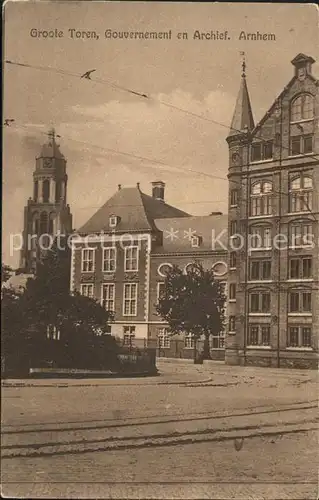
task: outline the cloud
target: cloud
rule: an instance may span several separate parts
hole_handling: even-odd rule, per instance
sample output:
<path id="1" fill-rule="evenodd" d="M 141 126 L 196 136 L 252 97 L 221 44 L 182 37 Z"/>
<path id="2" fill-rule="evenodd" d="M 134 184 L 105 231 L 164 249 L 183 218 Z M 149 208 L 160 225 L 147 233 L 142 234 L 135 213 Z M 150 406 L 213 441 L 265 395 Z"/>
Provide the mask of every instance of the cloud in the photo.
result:
<path id="1" fill-rule="evenodd" d="M 75 105 L 65 110 L 64 120 L 54 124 L 61 138 L 60 147 L 67 160 L 67 168 L 69 177 L 68 198 L 74 217 L 74 227 L 78 228 L 117 190 L 117 185 L 132 186 L 139 182 L 144 192 L 150 192 L 150 182 L 160 178 L 167 183 L 166 198 L 168 202 L 194 214 L 206 214 L 213 210 L 227 209 L 227 145 L 225 141 L 227 129 L 208 120 L 220 121 L 226 124 L 230 122 L 234 104 L 232 97 L 219 89 L 209 93 L 201 100 L 179 88 L 168 94 L 157 94 L 152 101 L 134 98 L 125 101 L 115 100 L 88 106 Z M 35 164 L 35 159 L 46 139 L 46 128 L 42 123 L 30 124 L 18 128 L 15 136 L 12 131 L 7 145 L 7 157 L 10 167 L 5 170 L 5 181 L 8 189 L 4 194 L 4 213 L 8 212 L 13 192 L 16 209 L 20 215 L 28 198 L 32 193 L 32 174 Z M 19 231 L 22 217 L 14 218 L 14 232 Z M 202 120 L 189 113 L 201 115 L 208 119 Z M 172 107 L 186 109 L 187 114 Z M 159 104 L 158 100 L 170 105 Z M 222 176 L 224 180 L 213 178 Z"/>

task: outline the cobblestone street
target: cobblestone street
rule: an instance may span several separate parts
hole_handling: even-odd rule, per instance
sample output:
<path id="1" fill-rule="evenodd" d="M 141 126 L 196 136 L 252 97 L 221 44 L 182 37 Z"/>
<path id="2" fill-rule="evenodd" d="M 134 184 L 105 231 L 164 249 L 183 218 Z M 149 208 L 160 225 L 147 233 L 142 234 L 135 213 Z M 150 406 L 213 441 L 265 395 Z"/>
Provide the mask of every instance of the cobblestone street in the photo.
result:
<path id="1" fill-rule="evenodd" d="M 4 496 L 32 498 L 146 498 L 279 499 L 283 498 L 306 499 L 317 498 L 317 377 L 315 371 L 308 371 L 229 367 L 217 362 L 194 365 L 189 362 L 158 360 L 159 377 L 125 379 L 4 381 L 2 391 L 2 492 Z"/>

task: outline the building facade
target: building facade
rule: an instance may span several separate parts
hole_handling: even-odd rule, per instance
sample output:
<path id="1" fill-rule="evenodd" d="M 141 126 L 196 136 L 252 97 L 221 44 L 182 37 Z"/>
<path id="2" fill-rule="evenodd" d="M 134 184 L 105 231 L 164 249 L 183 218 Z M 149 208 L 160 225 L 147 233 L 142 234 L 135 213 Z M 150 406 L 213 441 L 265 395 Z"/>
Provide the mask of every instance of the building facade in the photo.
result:
<path id="1" fill-rule="evenodd" d="M 319 299 L 318 221 L 319 217 L 319 138 L 318 119 L 319 113 L 318 82 L 312 73 L 313 58 L 300 53 L 292 60 L 293 74 L 291 79 L 259 123 L 255 126 L 248 90 L 244 65 L 240 89 L 227 142 L 229 147 L 229 261 L 228 286 L 236 289 L 235 300 L 228 304 L 229 319 L 226 343 L 226 364 L 313 368 L 318 364 Z"/>
<path id="2" fill-rule="evenodd" d="M 139 347 L 156 346 L 160 355 L 179 357 L 193 357 L 193 340 L 178 335 L 173 338 L 168 335 L 167 326 L 156 313 L 156 305 L 161 287 L 165 278 L 165 271 L 175 263 L 184 269 L 195 261 L 199 261 L 206 267 L 214 267 L 216 274 L 226 283 L 227 263 L 227 217 L 217 214 L 204 217 L 194 217 L 166 203 L 164 199 L 165 184 L 160 181 L 152 183 L 152 197 L 142 192 L 139 185 L 133 188 L 120 188 L 72 238 L 71 282 L 70 288 L 90 297 L 94 297 L 115 314 L 115 320 L 110 326 L 110 333 L 120 338 L 125 345 Z M 215 356 L 219 359 L 224 357 L 224 332 L 219 336 L 211 340 Z M 212 230 L 214 226 L 218 237 L 222 233 L 223 242 L 212 249 Z"/>
<path id="3" fill-rule="evenodd" d="M 164 283 L 166 270 L 175 265 L 186 272 L 188 267 L 197 262 L 207 269 L 213 269 L 216 279 L 220 280 L 225 286 L 225 291 L 227 295 L 227 216 L 220 213 L 214 213 L 207 216 L 190 216 L 181 218 L 165 219 L 159 219 L 155 221 L 157 227 L 162 231 L 163 237 L 160 245 L 154 247 L 151 256 L 150 283 L 149 295 L 150 299 L 149 340 L 157 343 L 158 356 L 181 358 L 194 358 L 194 340 L 191 335 L 170 335 L 168 325 L 163 322 L 156 312 L 156 307 L 162 287 Z M 225 354 L 225 330 L 210 339 L 211 355 L 212 359 L 224 360 Z M 199 352 L 203 347 L 203 339 L 197 342 L 196 348 Z"/>
<path id="4" fill-rule="evenodd" d="M 27 205 L 24 210 L 23 245 L 20 260 L 20 269 L 27 273 L 35 273 L 37 262 L 41 257 L 41 248 L 44 249 L 48 248 L 54 237 L 58 234 L 67 235 L 72 232 L 72 216 L 70 212 L 70 208 L 67 202 L 67 183 L 68 179 L 66 171 L 66 162 L 65 158 L 61 152 L 57 143 L 54 129 L 51 129 L 48 134 L 48 141 L 42 147 L 39 157 L 36 158 L 36 166 L 33 175 L 33 196 L 28 199 Z"/>

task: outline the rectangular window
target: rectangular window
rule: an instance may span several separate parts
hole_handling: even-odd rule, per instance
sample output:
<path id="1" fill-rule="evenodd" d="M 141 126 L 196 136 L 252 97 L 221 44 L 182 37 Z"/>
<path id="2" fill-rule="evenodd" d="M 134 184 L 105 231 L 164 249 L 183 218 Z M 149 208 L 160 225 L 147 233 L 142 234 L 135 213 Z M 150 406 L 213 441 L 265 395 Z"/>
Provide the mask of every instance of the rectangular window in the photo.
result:
<path id="1" fill-rule="evenodd" d="M 230 316 L 229 319 L 229 331 L 231 332 L 235 332 L 235 316 Z"/>
<path id="2" fill-rule="evenodd" d="M 52 324 L 48 324 L 50 325 L 47 325 L 47 339 L 54 340 L 60 340 L 60 332 L 56 326 Z"/>
<path id="3" fill-rule="evenodd" d="M 230 255 L 230 268 L 231 268 L 235 269 L 236 267 L 236 252 L 231 252 Z"/>
<path id="4" fill-rule="evenodd" d="M 310 313 L 312 310 L 312 296 L 311 292 L 297 291 L 293 291 L 295 292 L 290 292 L 289 297 L 289 312 L 294 313 Z"/>
<path id="5" fill-rule="evenodd" d="M 272 141 L 268 141 L 263 144 L 263 160 L 270 159 L 273 157 L 273 143 Z"/>
<path id="6" fill-rule="evenodd" d="M 302 346 L 309 347 L 311 347 L 311 327 L 303 327 L 301 333 L 301 342 Z"/>
<path id="7" fill-rule="evenodd" d="M 193 335 L 189 333 L 185 335 L 185 348 L 194 348 L 195 340 Z"/>
<path id="8" fill-rule="evenodd" d="M 218 335 L 211 336 L 210 345 L 212 349 L 224 349 L 225 347 L 225 338 L 224 333 L 221 333 Z"/>
<path id="9" fill-rule="evenodd" d="M 266 325 L 249 325 L 248 332 L 247 341 L 247 345 L 250 346 L 269 346 L 270 344 L 270 326 Z"/>
<path id="10" fill-rule="evenodd" d="M 311 347 L 312 330 L 311 326 L 297 325 L 299 326 L 289 326 L 288 329 L 287 347 L 304 347 L 308 348 Z"/>
<path id="11" fill-rule="evenodd" d="M 127 271 L 138 271 L 138 247 L 136 246 L 132 246 L 128 247 L 125 247 L 125 263 L 124 270 Z"/>
<path id="12" fill-rule="evenodd" d="M 313 152 L 313 135 L 305 135 L 301 136 L 291 137 L 291 155 L 295 155 L 311 153 Z"/>
<path id="13" fill-rule="evenodd" d="M 261 329 L 261 339 L 262 345 L 270 345 L 270 327 L 268 326 L 262 326 Z"/>
<path id="14" fill-rule="evenodd" d="M 262 143 L 256 143 L 252 144 L 251 153 L 251 162 L 265 160 L 274 158 L 273 157 L 273 141 L 266 141 Z"/>
<path id="15" fill-rule="evenodd" d="M 272 244 L 271 239 L 271 228 L 258 227 L 258 228 L 254 227 L 251 231 L 250 236 L 250 242 L 251 248 L 261 248 L 270 249 Z"/>
<path id="16" fill-rule="evenodd" d="M 95 249 L 85 248 L 83 249 L 82 250 L 82 272 L 93 272 L 94 270 L 94 265 Z"/>
<path id="17" fill-rule="evenodd" d="M 137 283 L 125 283 L 124 286 L 124 292 L 123 311 L 123 315 L 128 316 L 135 316 L 137 313 Z"/>
<path id="18" fill-rule="evenodd" d="M 259 195 L 258 197 L 252 198 L 251 199 L 251 216 L 256 216 L 261 215 L 261 198 Z"/>
<path id="19" fill-rule="evenodd" d="M 300 257 L 298 258 L 291 258 L 289 261 L 289 278 L 292 279 L 308 279 L 312 278 L 312 258 L 310 257 Z"/>
<path id="20" fill-rule="evenodd" d="M 304 136 L 303 139 L 304 151 L 303 151 L 305 154 L 314 152 L 313 151 L 313 137 L 310 135 L 306 136 Z"/>
<path id="21" fill-rule="evenodd" d="M 270 260 L 268 261 L 263 261 L 262 264 L 262 272 L 261 279 L 264 280 L 269 280 L 271 277 L 271 262 Z"/>
<path id="22" fill-rule="evenodd" d="M 158 282 L 157 285 L 157 301 L 159 300 L 165 288 L 165 283 L 163 282 Z"/>
<path id="23" fill-rule="evenodd" d="M 269 313 L 270 311 L 270 293 L 268 292 L 257 292 L 255 293 L 251 293 L 250 296 L 250 312 L 253 313 Z"/>
<path id="24" fill-rule="evenodd" d="M 289 242 L 290 246 L 294 248 L 296 247 L 311 246 L 313 242 L 313 235 L 312 224 L 299 224 L 291 226 L 289 236 L 290 234 Z"/>
<path id="25" fill-rule="evenodd" d="M 312 296 L 311 292 L 303 292 L 302 295 L 302 308 L 303 312 L 311 312 L 312 310 Z"/>
<path id="26" fill-rule="evenodd" d="M 290 308 L 289 307 L 290 312 L 299 312 L 299 293 L 297 292 L 294 292 L 290 293 L 290 298 L 289 302 Z"/>
<path id="27" fill-rule="evenodd" d="M 236 283 L 230 283 L 229 288 L 229 300 L 235 300 L 236 298 Z"/>
<path id="28" fill-rule="evenodd" d="M 250 280 L 267 280 L 271 279 L 271 261 L 269 260 L 261 261 L 263 260 L 251 260 L 250 263 Z"/>
<path id="29" fill-rule="evenodd" d="M 170 348 L 170 337 L 168 328 L 160 328 L 158 332 L 158 347 L 161 348 Z"/>
<path id="30" fill-rule="evenodd" d="M 95 297 L 94 296 L 94 285 L 92 284 L 81 284 L 80 289 L 81 296 L 82 295 L 91 298 Z"/>
<path id="31" fill-rule="evenodd" d="M 294 136 L 291 140 L 291 155 L 298 155 L 302 153 L 301 141 L 301 137 L 299 136 L 295 137 Z"/>
<path id="32" fill-rule="evenodd" d="M 115 309 L 115 286 L 116 285 L 109 283 L 102 285 L 102 305 L 106 310 L 110 311 L 114 311 Z"/>
<path id="33" fill-rule="evenodd" d="M 247 343 L 249 345 L 258 345 L 258 341 L 259 327 L 257 326 L 250 326 L 249 329 L 249 333 Z"/>
<path id="34" fill-rule="evenodd" d="M 251 159 L 253 162 L 256 161 L 260 161 L 262 158 L 262 152 L 261 143 L 254 143 L 256 144 L 252 144 L 251 151 Z"/>
<path id="35" fill-rule="evenodd" d="M 231 221 L 230 226 L 230 235 L 232 236 L 237 234 L 237 221 Z"/>
<path id="36" fill-rule="evenodd" d="M 238 202 L 238 190 L 236 189 L 232 189 L 230 193 L 230 205 L 233 206 L 237 206 Z"/>
<path id="37" fill-rule="evenodd" d="M 129 347 L 133 347 L 135 342 L 135 330 L 136 332 L 135 326 L 124 326 L 123 329 L 123 343 L 124 345 Z"/>
<path id="38" fill-rule="evenodd" d="M 113 247 L 103 248 L 103 272 L 114 272 L 116 269 L 116 248 Z"/>

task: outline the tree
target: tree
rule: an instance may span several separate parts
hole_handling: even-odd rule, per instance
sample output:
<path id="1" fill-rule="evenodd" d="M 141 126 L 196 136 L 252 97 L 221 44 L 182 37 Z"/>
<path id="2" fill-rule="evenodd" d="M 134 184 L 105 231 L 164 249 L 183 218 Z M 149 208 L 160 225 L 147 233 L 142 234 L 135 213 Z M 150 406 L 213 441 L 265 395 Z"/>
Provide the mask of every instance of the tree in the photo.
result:
<path id="1" fill-rule="evenodd" d="M 92 364 L 92 360 L 88 359 L 91 353 L 96 350 L 95 346 L 102 344 L 98 340 L 102 335 L 107 333 L 108 323 L 113 320 L 113 313 L 107 310 L 98 302 L 91 298 L 83 296 L 77 292 L 70 293 L 69 289 L 70 275 L 70 249 L 61 250 L 55 243 L 38 264 L 36 276 L 28 280 L 24 292 L 19 294 L 10 289 L 2 289 L 2 330 L 5 343 L 7 358 L 15 351 L 15 346 L 19 346 L 19 350 L 27 353 L 30 359 L 41 361 L 46 357 L 50 357 L 50 342 L 47 342 L 47 328 L 53 326 L 60 334 L 59 352 L 63 351 L 76 362 L 78 354 L 82 356 L 82 363 L 88 362 Z M 103 342 L 106 347 L 108 343 L 112 347 L 110 342 Z"/>
<path id="2" fill-rule="evenodd" d="M 209 336 L 216 335 L 223 330 L 225 317 L 225 305 L 226 297 L 221 283 L 215 279 L 214 274 L 212 270 L 205 270 L 200 263 L 195 263 L 189 267 L 186 274 L 177 266 L 169 270 L 166 276 L 164 288 L 156 307 L 158 314 L 167 322 L 172 333 L 184 333 L 191 334 L 194 339 L 194 360 L 196 357 L 196 342 L 204 334 L 204 359 L 210 359 L 209 348 Z"/>
<path id="3" fill-rule="evenodd" d="M 27 312 L 29 318 L 29 322 L 35 321 L 40 325 L 45 326 L 51 324 L 64 331 L 65 335 L 68 332 L 80 331 L 88 336 L 107 332 L 107 323 L 113 320 L 113 314 L 100 305 L 95 299 L 83 296 L 79 292 L 70 293 L 69 289 L 70 277 L 70 251 L 66 244 L 63 249 L 55 243 L 38 264 L 36 278 L 28 281 L 25 292 L 23 295 L 23 310 Z"/>
<path id="4" fill-rule="evenodd" d="M 9 266 L 2 263 L 1 272 L 1 282 L 3 283 L 7 281 L 10 277 L 13 271 L 13 269 Z"/>

